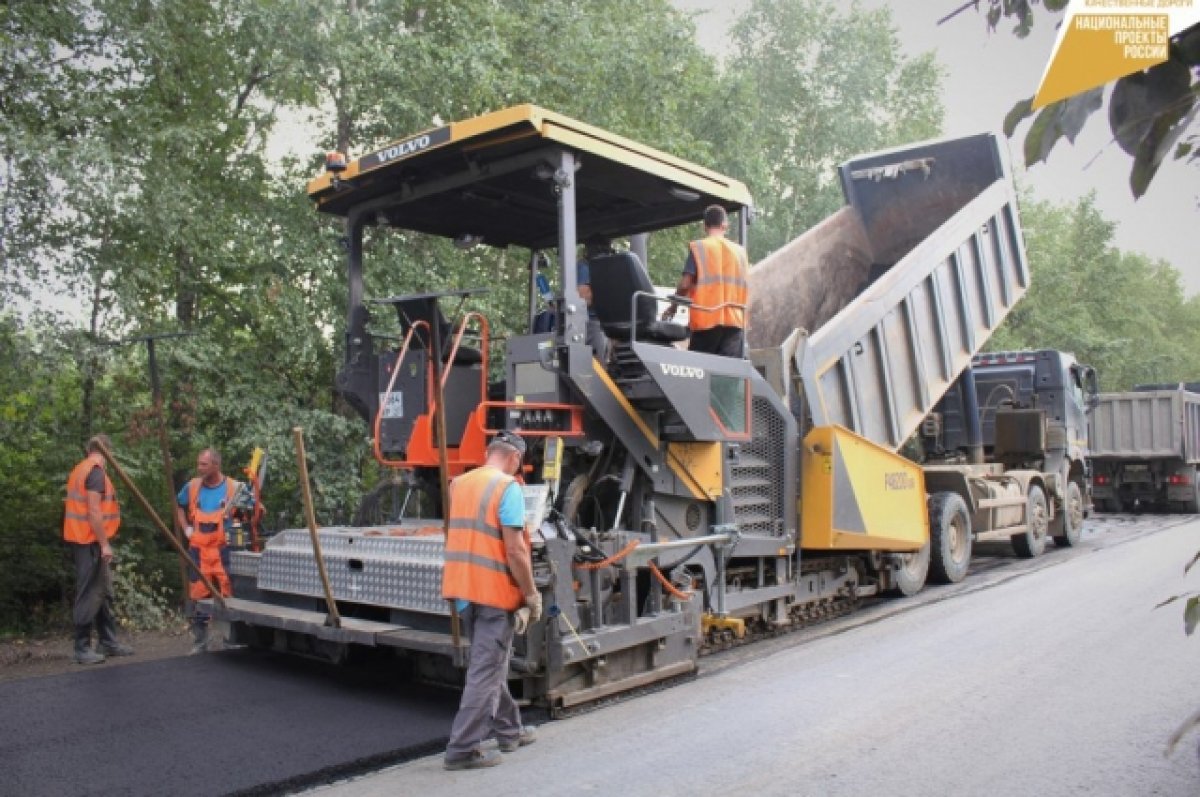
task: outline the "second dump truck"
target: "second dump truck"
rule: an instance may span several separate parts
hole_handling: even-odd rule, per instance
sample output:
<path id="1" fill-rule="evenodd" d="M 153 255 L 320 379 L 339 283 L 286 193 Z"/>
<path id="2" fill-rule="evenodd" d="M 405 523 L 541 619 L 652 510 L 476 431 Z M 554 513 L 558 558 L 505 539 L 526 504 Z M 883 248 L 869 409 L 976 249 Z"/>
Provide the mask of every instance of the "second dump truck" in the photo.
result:
<path id="1" fill-rule="evenodd" d="M 737 180 L 536 106 L 520 106 L 421 132 L 347 162 L 336 159 L 308 188 L 320 212 L 346 220 L 348 295 L 345 359 L 336 386 L 370 426 L 379 462 L 404 470 L 411 486 L 440 503 L 447 478 L 481 463 L 487 436 L 501 427 L 516 430 L 531 442 L 525 490 L 535 575 L 548 614 L 516 644 L 511 667 L 515 693 L 557 710 L 695 670 L 703 650 L 774 633 L 848 610 L 861 596 L 921 589 L 929 569 L 931 524 L 925 473 L 898 451 L 1029 287 L 1029 276 L 1005 148 L 992 134 L 930 143 L 852 159 L 837 171 L 848 203 L 842 210 L 751 270 L 751 360 L 687 352 L 677 346 L 688 330 L 659 318 L 666 299 L 658 298 L 641 258 L 621 243 L 639 234 L 686 226 L 697 231 L 706 205 L 724 206 L 742 243 L 750 230 L 751 196 Z M 328 571 L 328 593 L 319 578 L 309 532 L 289 529 L 272 537 L 262 552 L 233 555 L 235 594 L 218 613 L 243 641 L 336 658 L 355 645 L 394 650 L 424 677 L 454 680 L 469 645 L 441 591 L 442 523 L 402 518 L 372 527 L 325 527 L 316 532 Z M 429 253 L 452 254 L 474 258 L 488 284 L 521 280 L 526 303 L 501 346 L 472 286 L 423 286 L 418 293 L 389 292 L 404 273 L 427 279 Z M 584 240 L 611 244 L 590 256 L 592 310 L 612 345 L 608 357 L 597 357 L 586 339 L 588 309 L 577 286 L 576 247 Z M 539 266 L 557 263 L 555 310 L 548 325 L 537 313 Z M 336 602 L 342 621 L 330 622 L 329 602 Z"/>
<path id="2" fill-rule="evenodd" d="M 1090 423 L 1090 442 L 1094 482 L 1093 487 L 1097 508 L 1107 512 L 1132 511 L 1136 508 L 1153 508 L 1194 514 L 1200 511 L 1200 383 L 1139 385 L 1133 391 L 1101 394 Z"/>

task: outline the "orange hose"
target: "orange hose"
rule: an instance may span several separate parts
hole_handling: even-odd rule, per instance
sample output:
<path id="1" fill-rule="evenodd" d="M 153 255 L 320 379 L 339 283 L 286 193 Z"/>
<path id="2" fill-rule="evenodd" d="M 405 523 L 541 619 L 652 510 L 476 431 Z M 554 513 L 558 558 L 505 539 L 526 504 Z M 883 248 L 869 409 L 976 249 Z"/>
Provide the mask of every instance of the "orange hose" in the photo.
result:
<path id="1" fill-rule="evenodd" d="M 662 573 L 654 563 L 650 561 L 649 566 L 650 570 L 668 592 L 674 597 L 682 601 L 690 600 L 693 593 L 689 592 L 685 593 L 676 588 Z"/>
<path id="2" fill-rule="evenodd" d="M 626 557 L 630 553 L 640 544 L 640 540 L 635 539 L 615 554 L 601 561 L 593 563 L 573 563 L 574 569 L 587 570 L 597 570 L 606 567 L 615 563 Z"/>

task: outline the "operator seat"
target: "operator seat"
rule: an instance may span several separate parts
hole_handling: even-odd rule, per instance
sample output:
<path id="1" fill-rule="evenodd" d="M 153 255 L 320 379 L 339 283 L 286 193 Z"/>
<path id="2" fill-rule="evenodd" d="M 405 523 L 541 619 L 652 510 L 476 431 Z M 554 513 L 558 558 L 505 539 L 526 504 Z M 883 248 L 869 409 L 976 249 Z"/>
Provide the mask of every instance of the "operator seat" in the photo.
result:
<path id="1" fill-rule="evenodd" d="M 593 298 L 592 307 L 606 335 L 617 342 L 628 343 L 633 329 L 631 314 L 634 293 L 641 291 L 651 295 L 638 297 L 636 311 L 636 337 L 639 341 L 668 345 L 688 338 L 688 329 L 679 323 L 659 320 L 653 285 L 643 264 L 634 252 L 624 251 L 589 257 L 590 276 Z"/>
<path id="2" fill-rule="evenodd" d="M 423 320 L 430 324 L 430 330 L 434 323 L 438 324 L 443 350 L 443 362 L 448 360 L 453 344 L 453 332 L 452 325 L 445 317 L 436 301 L 425 296 L 400 299 L 393 302 L 399 317 L 402 333 L 406 336 L 414 321 Z M 464 339 L 455 355 L 453 365 L 468 366 L 482 364 L 482 354 L 478 349 L 467 346 Z M 425 329 L 419 329 L 412 339 L 412 350 L 422 350 L 427 348 Z"/>

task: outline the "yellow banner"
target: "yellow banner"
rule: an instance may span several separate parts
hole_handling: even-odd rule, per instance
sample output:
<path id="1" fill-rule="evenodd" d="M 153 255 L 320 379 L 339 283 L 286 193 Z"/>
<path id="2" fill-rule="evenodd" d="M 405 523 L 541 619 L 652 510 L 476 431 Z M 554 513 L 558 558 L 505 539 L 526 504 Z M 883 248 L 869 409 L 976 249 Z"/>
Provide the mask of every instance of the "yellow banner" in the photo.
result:
<path id="1" fill-rule="evenodd" d="M 1168 59 L 1170 37 L 1200 22 L 1200 0 L 1072 0 L 1068 7 L 1052 54 L 1033 102 L 1033 110 L 1164 62 Z"/>

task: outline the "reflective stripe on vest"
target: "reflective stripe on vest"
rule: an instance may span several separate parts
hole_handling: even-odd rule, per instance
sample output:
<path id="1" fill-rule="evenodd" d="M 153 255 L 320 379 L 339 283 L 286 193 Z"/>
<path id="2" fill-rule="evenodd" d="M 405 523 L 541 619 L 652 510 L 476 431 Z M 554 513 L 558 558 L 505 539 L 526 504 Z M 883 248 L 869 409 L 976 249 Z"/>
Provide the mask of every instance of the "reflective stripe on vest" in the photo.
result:
<path id="1" fill-rule="evenodd" d="M 74 467 L 67 481 L 64 511 L 63 538 L 68 542 L 80 544 L 89 544 L 97 542 L 88 519 L 86 480 L 97 463 L 88 457 Z M 107 538 L 111 539 L 116 536 L 120 523 L 120 513 L 115 494 L 115 488 L 102 468 L 104 475 L 104 490 L 101 496 L 100 509 L 103 528 Z"/>
<path id="2" fill-rule="evenodd" d="M 499 510 L 504 493 L 514 480 L 497 469 L 485 466 L 459 476 L 450 485 L 450 517 L 445 549 L 442 588 L 443 598 L 459 599 L 509 611 L 519 608 L 524 599 L 509 569 Z"/>
<path id="3" fill-rule="evenodd" d="M 689 247 L 696 266 L 695 284 L 691 296 L 694 305 L 689 308 L 689 325 L 692 330 L 705 330 L 717 326 L 745 328 L 745 312 L 743 308 L 748 303 L 748 288 L 746 276 L 748 268 L 746 252 L 742 247 L 719 236 L 711 236 L 701 240 L 690 242 Z M 727 303 L 737 304 L 743 307 L 725 307 L 714 310 L 702 310 L 697 307 L 716 307 Z"/>

